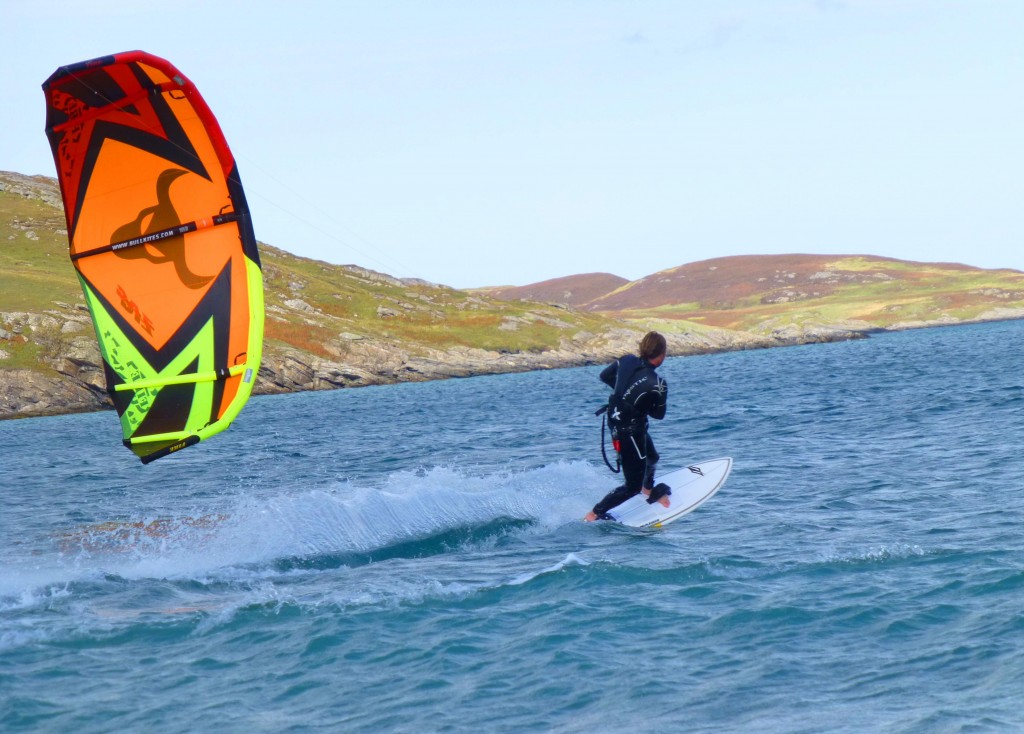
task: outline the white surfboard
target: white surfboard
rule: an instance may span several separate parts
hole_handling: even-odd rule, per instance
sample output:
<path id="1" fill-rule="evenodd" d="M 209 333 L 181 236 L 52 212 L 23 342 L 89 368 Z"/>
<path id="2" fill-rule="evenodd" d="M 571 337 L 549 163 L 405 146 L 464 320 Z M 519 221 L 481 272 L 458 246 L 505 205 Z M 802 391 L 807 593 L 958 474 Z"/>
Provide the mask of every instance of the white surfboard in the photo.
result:
<path id="1" fill-rule="evenodd" d="M 659 503 L 648 504 L 645 496 L 641 493 L 612 509 L 607 514 L 621 524 L 638 528 L 658 528 L 675 521 L 694 510 L 713 496 L 725 482 L 731 470 L 733 460 L 727 457 L 696 463 L 656 477 L 656 482 L 663 482 L 671 486 L 670 506 L 666 508 Z"/>

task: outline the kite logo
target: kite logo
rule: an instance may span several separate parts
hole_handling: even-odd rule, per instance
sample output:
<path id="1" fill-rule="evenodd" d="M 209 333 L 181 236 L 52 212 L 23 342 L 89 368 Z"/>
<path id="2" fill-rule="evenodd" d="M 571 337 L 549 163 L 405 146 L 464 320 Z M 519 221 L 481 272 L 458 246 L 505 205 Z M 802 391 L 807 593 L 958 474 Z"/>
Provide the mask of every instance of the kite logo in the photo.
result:
<path id="1" fill-rule="evenodd" d="M 151 335 L 153 334 L 154 325 L 147 315 L 144 314 L 136 303 L 130 299 L 122 286 L 118 285 L 117 290 L 117 294 L 121 301 L 121 307 L 130 315 L 134 317 L 136 323 L 139 324 Z"/>
<path id="2" fill-rule="evenodd" d="M 172 168 L 161 172 L 156 183 L 156 204 L 142 209 L 133 220 L 115 230 L 110 241 L 111 245 L 141 239 L 148 235 L 179 227 L 183 224 L 171 201 L 170 190 L 172 183 L 180 177 L 187 174 L 186 170 Z M 114 250 L 119 257 L 130 259 L 144 258 L 155 264 L 172 262 L 179 279 L 187 288 L 197 289 L 207 285 L 214 276 L 201 276 L 190 271 L 185 260 L 184 241 L 183 235 L 160 240 L 159 244 L 144 244 Z M 151 247 L 159 254 L 154 254 Z"/>

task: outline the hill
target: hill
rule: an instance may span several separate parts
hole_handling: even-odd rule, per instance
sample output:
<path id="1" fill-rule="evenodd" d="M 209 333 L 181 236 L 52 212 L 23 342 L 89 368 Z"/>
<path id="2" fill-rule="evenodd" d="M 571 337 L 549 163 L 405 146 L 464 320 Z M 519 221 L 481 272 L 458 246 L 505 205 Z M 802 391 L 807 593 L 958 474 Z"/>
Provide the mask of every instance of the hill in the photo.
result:
<path id="1" fill-rule="evenodd" d="M 771 256 L 722 258 L 685 265 L 657 273 L 602 296 L 585 306 L 588 310 L 623 314 L 640 311 L 732 329 L 749 330 L 779 319 L 799 322 L 814 319 L 824 322 L 862 321 L 876 328 L 905 328 L 932 322 L 957 322 L 996 318 L 1024 307 L 1024 273 L 1013 270 L 987 270 L 960 264 L 910 262 L 868 255 L 832 256 L 810 255 L 781 255 Z"/>
<path id="2" fill-rule="evenodd" d="M 900 328 L 1024 316 L 1024 272 L 982 270 L 961 265 L 920 264 L 867 256 L 833 257 L 806 255 L 724 258 L 680 266 L 633 282 L 605 273 L 572 276 L 523 287 L 465 291 L 413 279 L 399 279 L 354 265 L 333 265 L 260 244 L 267 303 L 264 359 L 256 386 L 256 393 L 312 390 L 528 370 L 604 362 L 634 348 L 642 333 L 654 327 L 666 334 L 673 355 L 857 338 L 877 328 Z M 67 257 L 67 232 L 55 179 L 0 172 L 0 418 L 109 408 L 97 345 L 74 271 Z"/>
<path id="3" fill-rule="evenodd" d="M 264 358 L 255 392 L 266 393 L 323 389 L 517 371 L 602 362 L 630 350 L 650 325 L 646 319 L 624 319 L 536 302 L 508 301 L 412 279 L 402 280 L 354 265 L 336 265 L 292 255 L 272 246 L 260 244 L 267 303 Z M 96 409 L 109 406 L 98 349 L 77 279 L 67 254 L 67 234 L 56 180 L 0 171 L 0 418 Z M 676 354 L 779 344 L 724 330 L 690 329 L 681 322 L 671 326 L 670 342 Z"/>
<path id="4" fill-rule="evenodd" d="M 517 300 L 527 300 L 539 302 L 564 304 L 576 308 L 584 307 L 630 282 L 625 278 L 607 273 L 592 273 L 590 274 L 574 275 L 543 281 L 532 285 L 516 287 L 512 286 L 479 289 L 489 296 L 497 299 L 510 301 Z"/>
<path id="5" fill-rule="evenodd" d="M 628 319 L 640 316 L 697 323 L 711 327 L 762 334 L 811 325 L 841 325 L 860 330 L 891 329 L 1024 317 L 1024 272 L 1009 269 L 989 270 L 953 263 L 919 263 L 868 255 L 825 255 L 791 254 L 723 257 L 674 267 L 618 286 L 587 300 L 573 303 L 580 310 Z M 510 297 L 506 289 L 483 289 L 485 293 L 500 298 Z M 542 283 L 517 289 L 527 294 L 547 284 Z"/>

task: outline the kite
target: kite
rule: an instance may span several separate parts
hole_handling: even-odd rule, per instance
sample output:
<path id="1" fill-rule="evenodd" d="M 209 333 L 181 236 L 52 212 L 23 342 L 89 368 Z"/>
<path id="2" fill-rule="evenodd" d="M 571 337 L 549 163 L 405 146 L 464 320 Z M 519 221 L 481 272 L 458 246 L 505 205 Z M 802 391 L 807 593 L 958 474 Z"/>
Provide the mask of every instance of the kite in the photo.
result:
<path id="1" fill-rule="evenodd" d="M 249 211 L 233 157 L 217 121 L 193 84 L 170 63 L 139 50 L 60 67 L 43 85 L 47 106 L 46 127 L 64 203 L 70 251 L 99 340 L 108 392 L 119 415 L 125 445 L 147 463 L 209 438 L 228 427 L 250 397 L 261 359 L 264 314 L 262 270 Z"/>

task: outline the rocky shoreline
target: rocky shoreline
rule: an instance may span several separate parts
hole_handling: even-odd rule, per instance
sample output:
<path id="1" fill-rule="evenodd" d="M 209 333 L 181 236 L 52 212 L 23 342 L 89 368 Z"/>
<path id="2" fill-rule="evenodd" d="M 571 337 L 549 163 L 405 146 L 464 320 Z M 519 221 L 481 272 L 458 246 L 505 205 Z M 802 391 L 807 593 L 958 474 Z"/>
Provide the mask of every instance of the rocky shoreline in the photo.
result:
<path id="1" fill-rule="evenodd" d="M 342 334 L 347 341 L 344 359 L 330 359 L 281 344 L 267 344 L 254 394 L 277 394 L 468 377 L 603 364 L 634 349 L 645 329 L 625 324 L 601 334 L 580 333 L 563 338 L 559 348 L 535 352 L 502 352 L 463 347 L 442 350 L 401 343 L 384 337 Z M 89 315 L 82 304 L 75 306 L 59 303 L 57 308 L 44 313 L 0 312 L 0 353 L 6 339 L 33 339 L 40 355 L 38 366 L 0 369 L 0 420 L 113 409 L 105 387 L 98 348 Z M 944 317 L 931 322 L 906 322 L 884 329 L 859 320 L 837 324 L 802 324 L 765 322 L 755 333 L 711 329 L 700 332 L 666 333 L 672 356 L 681 356 L 861 339 L 878 332 L 1024 318 L 1024 309 L 997 309 L 969 322 Z"/>
<path id="2" fill-rule="evenodd" d="M 327 359 L 290 347 L 268 344 L 253 394 L 275 394 L 456 378 L 602 364 L 636 348 L 643 329 L 623 327 L 598 335 L 583 333 L 564 339 L 558 349 L 535 352 L 500 352 L 463 347 L 441 350 L 405 345 L 387 339 L 352 335 L 344 360 Z M 4 341 L 27 333 L 40 340 L 40 368 L 0 368 L 0 419 L 7 419 L 93 411 L 113 408 L 106 392 L 99 352 L 87 312 L 69 306 L 42 314 L 0 312 L 0 350 Z M 777 328 L 762 335 L 713 329 L 705 333 L 667 334 L 671 353 L 679 356 L 862 338 L 868 330 L 856 325 Z"/>

